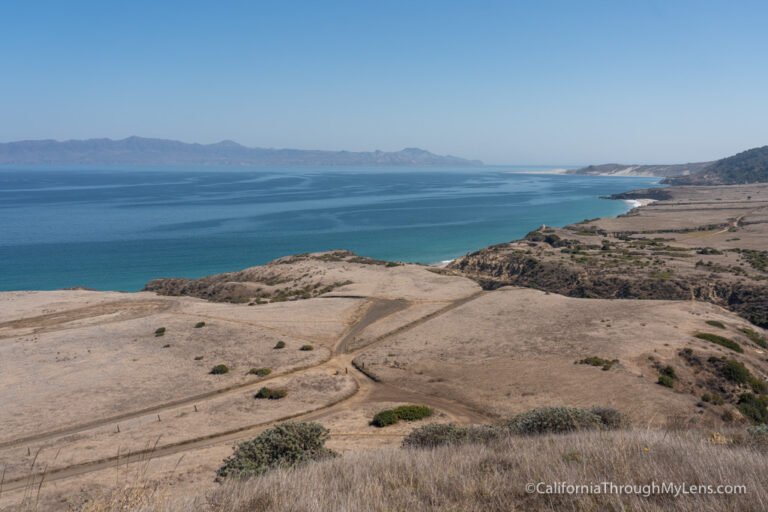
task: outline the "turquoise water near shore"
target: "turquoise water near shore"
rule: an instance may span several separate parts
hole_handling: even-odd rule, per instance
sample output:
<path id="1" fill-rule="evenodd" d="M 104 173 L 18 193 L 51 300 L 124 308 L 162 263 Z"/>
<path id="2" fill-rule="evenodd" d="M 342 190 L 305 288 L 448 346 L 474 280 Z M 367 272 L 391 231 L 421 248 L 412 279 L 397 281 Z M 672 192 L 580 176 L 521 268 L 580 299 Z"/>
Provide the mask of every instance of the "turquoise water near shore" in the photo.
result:
<path id="1" fill-rule="evenodd" d="M 515 239 L 541 224 L 560 226 L 587 218 L 618 215 L 630 209 L 626 202 L 599 199 L 604 195 L 657 184 L 657 178 L 628 178 L 516 173 L 515 167 L 490 167 L 455 169 L 398 168 L 204 169 L 143 168 L 131 169 L 0 169 L 0 290 L 40 290 L 79 286 L 108 290 L 140 290 L 149 279 L 174 276 L 193 277 L 245 268 L 289 254 L 342 248 L 380 259 L 427 263 L 451 259 L 485 246 Z"/>

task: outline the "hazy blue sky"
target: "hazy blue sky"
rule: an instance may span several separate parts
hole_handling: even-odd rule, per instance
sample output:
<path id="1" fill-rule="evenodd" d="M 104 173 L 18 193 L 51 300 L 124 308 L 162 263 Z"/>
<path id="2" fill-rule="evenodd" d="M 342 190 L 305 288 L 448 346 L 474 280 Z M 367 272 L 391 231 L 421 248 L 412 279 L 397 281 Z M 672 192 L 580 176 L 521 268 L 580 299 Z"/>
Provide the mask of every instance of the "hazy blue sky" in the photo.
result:
<path id="1" fill-rule="evenodd" d="M 2 0 L 0 4 L 0 139 L 120 137 L 138 135 L 207 143 L 229 138 L 251 146 L 393 151 L 409 145 L 499 163 L 583 164 L 611 161 L 661 163 L 713 159 L 768 142 L 768 1 L 657 0 L 555 1 L 251 1 L 66 1 Z"/>

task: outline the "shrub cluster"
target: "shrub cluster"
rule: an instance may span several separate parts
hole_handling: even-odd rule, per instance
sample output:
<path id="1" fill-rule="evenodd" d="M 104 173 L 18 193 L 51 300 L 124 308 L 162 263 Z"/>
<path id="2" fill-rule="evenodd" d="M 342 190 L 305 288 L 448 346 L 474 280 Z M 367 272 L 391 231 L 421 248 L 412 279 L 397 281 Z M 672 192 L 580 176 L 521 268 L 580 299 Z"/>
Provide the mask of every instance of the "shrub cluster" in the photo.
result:
<path id="1" fill-rule="evenodd" d="M 404 405 L 391 409 L 383 410 L 376 414 L 370 424 L 377 427 L 383 427 L 397 423 L 399 420 L 408 421 L 416 421 L 433 415 L 434 411 L 430 407 L 422 405 Z"/>
<path id="2" fill-rule="evenodd" d="M 707 320 L 705 323 L 711 326 L 716 327 L 720 329 L 726 329 L 726 327 L 722 322 L 715 320 Z"/>
<path id="3" fill-rule="evenodd" d="M 669 388 L 674 388 L 674 379 L 666 375 L 660 375 L 657 381 L 658 384 Z"/>
<path id="4" fill-rule="evenodd" d="M 283 389 L 263 387 L 254 395 L 254 398 L 259 399 L 265 399 L 276 400 L 281 399 L 287 396 L 287 390 Z"/>
<path id="5" fill-rule="evenodd" d="M 758 424 L 768 424 L 768 397 L 764 396 L 760 396 L 750 393 L 744 393 L 739 398 L 737 405 L 738 410 L 746 417 Z"/>
<path id="6" fill-rule="evenodd" d="M 676 372 L 672 366 L 667 365 L 659 369 L 660 374 L 657 383 L 663 386 L 670 388 L 674 388 L 674 382 L 677 378 Z"/>
<path id="7" fill-rule="evenodd" d="M 630 423 L 628 418 L 622 413 L 614 408 L 601 406 L 594 406 L 589 411 L 599 417 L 605 429 L 610 430 L 615 430 L 629 427 Z"/>
<path id="8" fill-rule="evenodd" d="M 217 364 L 211 369 L 210 374 L 216 375 L 225 374 L 229 372 L 229 369 L 227 365 L 223 364 Z"/>
<path id="9" fill-rule="evenodd" d="M 710 357 L 708 361 L 715 366 L 719 374 L 728 381 L 738 385 L 747 385 L 751 387 L 753 392 L 760 394 L 764 394 L 768 393 L 768 385 L 761 379 L 752 374 L 743 364 L 736 360 L 714 357 Z"/>
<path id="10" fill-rule="evenodd" d="M 601 367 L 603 371 L 607 371 L 611 369 L 613 365 L 617 364 L 619 361 L 616 359 L 612 360 L 608 360 L 597 356 L 592 356 L 576 361 L 575 364 L 581 364 L 594 366 Z"/>
<path id="11" fill-rule="evenodd" d="M 739 353 L 743 353 L 743 349 L 738 343 L 725 337 L 710 333 L 696 333 L 694 337 L 719 345 Z"/>
<path id="12" fill-rule="evenodd" d="M 489 443 L 509 433 L 497 426 L 487 425 L 479 425 L 461 426 L 451 423 L 447 424 L 430 424 L 414 429 L 403 439 L 402 446 L 406 448 L 433 448 L 438 446 L 477 443 Z"/>
<path id="13" fill-rule="evenodd" d="M 761 347 L 768 349 L 768 343 L 764 337 L 754 330 L 750 328 L 746 327 L 744 328 L 738 329 L 751 341 Z"/>
<path id="14" fill-rule="evenodd" d="M 398 422 L 398 418 L 393 409 L 381 411 L 375 414 L 370 424 L 380 428 L 394 424 Z"/>
<path id="15" fill-rule="evenodd" d="M 720 373 L 725 379 L 738 384 L 745 384 L 750 380 L 751 374 L 749 370 L 740 362 L 733 360 L 724 360 L 719 369 Z"/>
<path id="16" fill-rule="evenodd" d="M 603 422 L 604 416 L 613 424 L 624 424 L 623 420 L 617 420 L 622 415 L 617 411 L 608 413 L 606 408 L 601 407 L 599 411 L 568 407 L 543 407 L 519 414 L 503 423 L 504 427 L 514 434 L 527 435 L 558 433 L 564 433 L 582 430 L 589 430 L 617 428 Z"/>
<path id="17" fill-rule="evenodd" d="M 262 474 L 272 469 L 292 467 L 310 461 L 322 460 L 338 455 L 324 446 L 330 432 L 318 423 L 298 423 L 288 422 L 267 430 L 255 438 L 239 444 L 232 455 L 224 461 L 223 465 L 217 470 L 217 475 L 222 478 L 228 477 L 243 478 Z"/>
<path id="18" fill-rule="evenodd" d="M 549 434 L 567 433 L 579 430 L 611 430 L 629 427 L 629 420 L 617 410 L 609 407 L 594 407 L 588 410 L 584 409 L 564 407 L 545 407 L 522 413 L 498 425 L 481 425 L 461 426 L 453 424 L 431 424 L 415 429 L 405 437 L 402 443 L 402 447 L 425 448 L 433 448 L 438 446 L 477 443 L 487 443 L 513 434 L 522 435 Z"/>

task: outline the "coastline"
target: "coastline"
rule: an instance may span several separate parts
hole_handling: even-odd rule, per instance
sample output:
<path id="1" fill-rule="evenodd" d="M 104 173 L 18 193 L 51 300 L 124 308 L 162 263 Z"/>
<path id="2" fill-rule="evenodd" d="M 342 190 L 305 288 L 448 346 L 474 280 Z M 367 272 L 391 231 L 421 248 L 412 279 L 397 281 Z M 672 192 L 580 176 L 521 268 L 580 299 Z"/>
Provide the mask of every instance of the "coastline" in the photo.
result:
<path id="1" fill-rule="evenodd" d="M 0 255 L 0 290 L 48 290 L 80 286 L 102 290 L 140 290 L 150 279 L 170 276 L 199 277 L 263 264 L 286 255 L 342 248 L 377 259 L 427 264 L 440 262 L 501 241 L 518 238 L 542 223 L 556 226 L 591 218 L 624 213 L 624 204 L 597 200 L 626 189 L 651 186 L 653 181 L 646 178 L 619 182 L 606 178 L 504 173 L 517 169 L 493 167 L 430 173 L 378 171 L 374 173 L 314 172 L 288 177 L 267 171 L 244 178 L 241 174 L 224 173 L 202 178 L 198 172 L 117 173 L 98 177 L 99 186 L 109 187 L 109 197 L 89 192 L 87 187 L 95 177 L 89 172 L 30 176 L 22 171 L 10 177 L 10 192 L 26 183 L 27 193 L 11 194 Z M 94 197 L 86 202 L 75 202 L 67 215 L 55 215 L 56 205 L 72 196 Z M 147 187 L 161 192 L 164 201 L 145 201 Z M 40 200 L 37 208 L 26 211 L 24 194 Z M 114 207 L 113 201 L 134 205 L 129 216 L 125 209 Z M 75 183 L 75 188 L 47 188 L 46 184 L 61 185 Z M 184 193 L 169 184 L 183 183 Z M 66 251 L 67 261 L 53 255 Z"/>
<path id="2" fill-rule="evenodd" d="M 506 173 L 511 174 L 534 175 L 562 175 L 573 174 L 569 173 L 569 169 L 563 168 L 552 168 L 554 169 L 536 170 L 514 171 L 505 171 Z"/>
<path id="3" fill-rule="evenodd" d="M 652 203 L 657 201 L 657 199 L 643 198 L 645 199 L 624 199 L 624 201 L 632 207 L 630 211 L 639 208 L 646 206 Z"/>
<path id="4" fill-rule="evenodd" d="M 612 218 L 616 218 L 627 214 L 640 208 L 642 208 L 658 201 L 658 199 L 646 198 L 639 198 L 637 199 L 611 199 L 614 200 L 620 200 L 629 205 L 629 209 L 613 217 Z M 452 259 L 440 260 L 440 261 L 428 264 L 427 266 L 434 268 L 446 268 L 462 256 Z M 620 194 L 629 194 L 635 191 L 627 191 Z M 612 217 L 601 217 L 604 218 L 610 218 Z M 479 249 L 473 249 L 474 251 Z M 471 250 L 466 252 L 472 252 Z"/>

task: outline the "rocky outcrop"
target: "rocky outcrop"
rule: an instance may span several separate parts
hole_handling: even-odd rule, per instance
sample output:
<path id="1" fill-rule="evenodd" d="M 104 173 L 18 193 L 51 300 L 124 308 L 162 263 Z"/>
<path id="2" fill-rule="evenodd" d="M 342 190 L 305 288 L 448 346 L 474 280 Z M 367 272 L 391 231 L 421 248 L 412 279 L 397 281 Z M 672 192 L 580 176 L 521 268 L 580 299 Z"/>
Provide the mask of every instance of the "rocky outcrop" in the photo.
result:
<path id="1" fill-rule="evenodd" d="M 342 263 L 347 264 L 397 266 L 397 263 L 381 261 L 358 256 L 348 251 L 331 251 L 320 253 L 304 254 L 280 258 L 262 266 L 253 267 L 237 272 L 218 274 L 197 279 L 181 278 L 164 278 L 152 280 L 145 286 L 144 290 L 170 296 L 190 296 L 217 302 L 260 304 L 313 298 L 350 283 L 327 274 L 317 263 Z"/>
<path id="2" fill-rule="evenodd" d="M 672 195 L 666 188 L 651 188 L 647 189 L 641 189 L 615 194 L 608 196 L 608 199 L 622 200 L 641 199 L 646 199 L 665 200 L 672 199 Z"/>
<path id="3" fill-rule="evenodd" d="M 477 281 L 485 289 L 494 289 L 502 286 L 511 285 L 537 289 L 572 297 L 614 299 L 702 300 L 728 308 L 758 326 L 768 327 L 768 285 L 767 281 L 744 282 L 727 279 L 713 279 L 710 273 L 698 272 L 671 277 L 651 266 L 640 266 L 636 272 L 615 273 L 598 265 L 579 264 L 578 259 L 559 260 L 547 255 L 537 255 L 528 249 L 518 248 L 513 244 L 506 247 L 498 246 L 473 253 L 454 261 L 448 268 Z"/>

